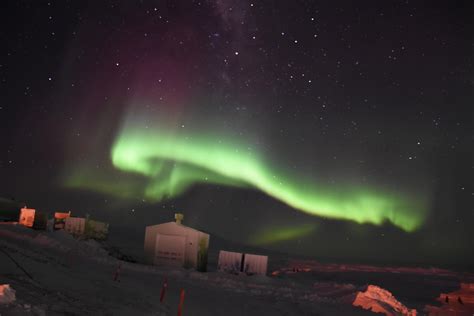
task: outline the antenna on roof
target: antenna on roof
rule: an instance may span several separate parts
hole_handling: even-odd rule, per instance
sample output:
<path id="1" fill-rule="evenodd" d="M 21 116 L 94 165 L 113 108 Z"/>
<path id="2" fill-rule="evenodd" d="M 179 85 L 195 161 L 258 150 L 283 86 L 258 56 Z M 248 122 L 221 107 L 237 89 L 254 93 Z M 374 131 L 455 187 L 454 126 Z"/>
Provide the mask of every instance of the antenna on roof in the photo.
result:
<path id="1" fill-rule="evenodd" d="M 182 219 L 183 221 L 184 215 L 181 213 L 175 213 L 175 219 L 177 224 L 182 224 Z"/>

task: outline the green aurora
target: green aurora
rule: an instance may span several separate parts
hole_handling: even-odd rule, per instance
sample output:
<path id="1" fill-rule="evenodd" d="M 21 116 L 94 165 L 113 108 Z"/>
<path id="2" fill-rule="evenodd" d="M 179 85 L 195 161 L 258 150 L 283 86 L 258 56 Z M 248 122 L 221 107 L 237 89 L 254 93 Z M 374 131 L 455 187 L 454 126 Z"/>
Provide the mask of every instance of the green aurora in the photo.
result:
<path id="1" fill-rule="evenodd" d="M 111 156 L 113 166 L 125 173 L 143 177 L 144 183 L 141 187 L 136 180 L 127 188 L 123 185 L 118 185 L 117 181 L 99 180 L 95 181 L 94 189 L 112 192 L 116 188 L 126 195 L 138 195 L 150 201 L 159 201 L 178 196 L 191 186 L 198 183 L 216 184 L 244 188 L 257 189 L 296 209 L 312 215 L 341 220 L 349 220 L 359 223 L 368 223 L 378 225 L 389 222 L 408 232 L 414 231 L 422 224 L 425 216 L 426 204 L 416 199 L 403 197 L 373 189 L 355 187 L 341 187 L 336 190 L 326 188 L 311 181 L 294 177 L 275 167 L 266 159 L 256 151 L 237 141 L 219 139 L 210 135 L 178 132 L 174 130 L 162 129 L 145 129 L 134 126 L 127 125 L 121 131 L 112 147 Z M 80 186 L 85 180 L 76 178 L 74 186 Z"/>
<path id="2" fill-rule="evenodd" d="M 258 232 L 258 233 L 249 238 L 248 242 L 255 245 L 262 246 L 268 245 L 279 242 L 283 241 L 296 239 L 305 237 L 313 232 L 317 230 L 317 225 L 313 224 L 303 224 L 305 225 L 300 225 L 288 227 L 271 227 Z"/>

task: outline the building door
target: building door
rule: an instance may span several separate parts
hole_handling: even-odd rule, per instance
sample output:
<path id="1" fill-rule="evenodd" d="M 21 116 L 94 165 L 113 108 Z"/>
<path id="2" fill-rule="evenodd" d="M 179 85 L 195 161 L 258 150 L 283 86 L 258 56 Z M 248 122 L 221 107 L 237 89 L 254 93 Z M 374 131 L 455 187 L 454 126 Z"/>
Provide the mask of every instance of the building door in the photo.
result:
<path id="1" fill-rule="evenodd" d="M 185 258 L 185 238 L 184 236 L 157 234 L 156 241 L 155 254 L 153 262 L 156 265 L 164 265 L 183 266 Z"/>

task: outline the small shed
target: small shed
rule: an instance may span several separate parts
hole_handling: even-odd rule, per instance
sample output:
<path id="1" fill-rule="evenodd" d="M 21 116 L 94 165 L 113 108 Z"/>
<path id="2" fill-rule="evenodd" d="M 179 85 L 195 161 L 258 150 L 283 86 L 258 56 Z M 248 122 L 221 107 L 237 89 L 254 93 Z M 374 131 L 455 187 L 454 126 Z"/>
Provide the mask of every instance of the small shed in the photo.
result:
<path id="1" fill-rule="evenodd" d="M 101 222 L 99 221 L 91 220 L 87 218 L 85 221 L 85 237 L 90 238 L 98 240 L 103 240 L 107 239 L 108 235 L 109 224 L 107 223 Z"/>
<path id="2" fill-rule="evenodd" d="M 233 273 L 237 273 L 242 272 L 248 275 L 252 275 L 257 274 L 262 275 L 266 275 L 267 271 L 268 260 L 268 256 L 257 255 L 253 254 L 245 254 L 234 252 L 225 251 L 221 250 L 219 253 L 218 264 L 218 271 L 228 272 Z"/>
<path id="3" fill-rule="evenodd" d="M 183 216 L 182 214 L 175 214 L 176 221 L 146 227 L 144 247 L 145 257 L 145 261 L 150 264 L 157 265 L 163 265 L 182 266 L 188 268 L 195 268 L 199 271 L 206 271 L 207 267 L 207 263 L 209 240 L 209 234 L 200 231 L 186 226 L 181 223 Z"/>
<path id="4" fill-rule="evenodd" d="M 228 272 L 233 273 L 237 273 L 241 271 L 242 271 L 243 255 L 242 253 L 241 253 L 226 251 L 221 250 L 219 253 L 218 262 L 218 271 Z"/>
<path id="5" fill-rule="evenodd" d="M 65 223 L 64 230 L 76 237 L 81 237 L 94 239 L 99 240 L 103 240 L 107 239 L 108 234 L 108 230 L 109 224 L 103 222 L 92 220 L 88 218 L 70 217 L 65 218 Z"/>
<path id="6" fill-rule="evenodd" d="M 243 271 L 247 274 L 253 274 L 266 275 L 267 271 L 268 260 L 268 256 L 257 255 L 251 254 L 245 254 L 244 257 Z"/>
<path id="7" fill-rule="evenodd" d="M 46 230 L 47 228 L 47 214 L 43 212 L 39 211 L 34 210 L 36 209 L 21 208 L 20 211 L 19 219 L 18 220 L 19 224 L 28 227 L 38 230 Z"/>
<path id="8" fill-rule="evenodd" d="M 71 217 L 67 217 L 65 220 L 64 230 L 76 237 L 81 236 L 83 236 L 85 231 L 85 226 L 86 220 L 85 218 Z"/>
<path id="9" fill-rule="evenodd" d="M 35 214 L 36 210 L 34 209 L 22 208 L 20 209 L 19 224 L 21 225 L 32 228 L 34 223 Z"/>
<path id="10" fill-rule="evenodd" d="M 64 229 L 65 225 L 65 219 L 71 216 L 71 212 L 55 212 L 54 217 L 54 230 Z"/>

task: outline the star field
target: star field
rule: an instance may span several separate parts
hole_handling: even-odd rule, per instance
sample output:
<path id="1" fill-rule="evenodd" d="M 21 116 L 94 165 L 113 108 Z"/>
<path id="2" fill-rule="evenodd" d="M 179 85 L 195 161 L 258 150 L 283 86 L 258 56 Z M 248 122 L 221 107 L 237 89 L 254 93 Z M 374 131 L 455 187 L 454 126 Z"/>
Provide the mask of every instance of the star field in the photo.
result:
<path id="1" fill-rule="evenodd" d="M 255 1 L 214 0 L 210 1 L 104 1 L 85 4 L 80 1 L 7 1 L 2 12 L 0 63 L 0 123 L 1 129 L 0 196 L 17 198 L 44 210 L 71 209 L 78 214 L 88 213 L 108 219 L 113 225 L 141 227 L 150 222 L 167 220 L 176 210 L 186 213 L 185 222 L 226 238 L 300 254 L 350 260 L 372 260 L 461 264 L 472 263 L 473 233 L 474 169 L 472 4 L 468 1 L 454 3 L 398 1 L 379 2 Z M 117 144 L 123 145 L 121 155 L 128 150 L 141 155 L 130 164 L 118 160 Z M 377 207 L 359 205 L 362 196 L 377 202 Z M 394 219 L 403 215 L 403 224 Z"/>

